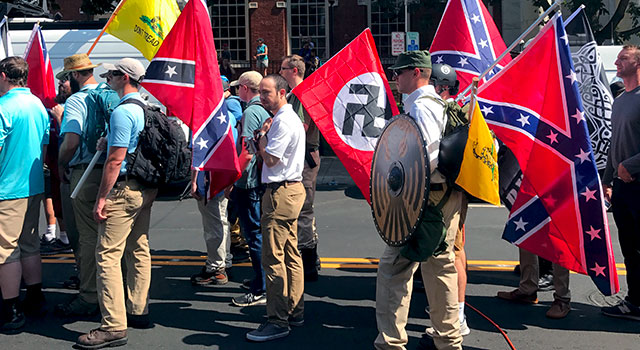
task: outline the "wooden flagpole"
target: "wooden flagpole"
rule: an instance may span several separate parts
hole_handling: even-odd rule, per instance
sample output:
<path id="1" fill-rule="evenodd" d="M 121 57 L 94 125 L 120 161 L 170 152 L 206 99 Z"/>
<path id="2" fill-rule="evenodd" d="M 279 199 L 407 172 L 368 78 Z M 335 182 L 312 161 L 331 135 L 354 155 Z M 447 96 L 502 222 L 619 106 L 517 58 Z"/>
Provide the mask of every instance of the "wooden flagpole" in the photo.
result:
<path id="1" fill-rule="evenodd" d="M 101 32 L 87 52 L 88 57 L 89 56 L 95 47 L 97 43 L 103 35 L 105 33 L 106 29 L 110 24 L 121 8 L 126 1 L 127 0 L 122 0 L 118 5 L 109 19 L 103 28 Z"/>

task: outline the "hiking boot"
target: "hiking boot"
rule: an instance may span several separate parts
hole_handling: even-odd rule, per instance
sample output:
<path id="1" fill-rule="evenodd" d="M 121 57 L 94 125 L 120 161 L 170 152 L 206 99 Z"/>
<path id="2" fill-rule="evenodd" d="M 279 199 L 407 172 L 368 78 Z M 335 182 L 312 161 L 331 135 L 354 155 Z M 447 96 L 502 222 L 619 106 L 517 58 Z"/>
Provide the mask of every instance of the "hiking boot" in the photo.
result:
<path id="1" fill-rule="evenodd" d="M 69 302 L 64 304 L 58 304 L 55 308 L 55 314 L 60 317 L 85 316 L 91 316 L 96 314 L 99 312 L 99 308 L 97 304 L 90 303 L 86 302 L 78 296 L 77 296 Z"/>
<path id="2" fill-rule="evenodd" d="M 99 328 L 90 331 L 89 333 L 80 335 L 74 347 L 81 349 L 99 349 L 107 347 L 113 347 L 125 345 L 127 344 L 127 330 L 117 331 L 106 331 Z"/>
<path id="3" fill-rule="evenodd" d="M 546 275 L 541 276 L 538 281 L 538 291 L 551 291 L 555 289 L 554 287 L 553 280 L 553 274 L 544 274 Z"/>
<path id="4" fill-rule="evenodd" d="M 559 300 L 554 300 L 554 301 L 549 309 L 546 313 L 546 317 L 553 319 L 561 319 L 567 316 L 571 309 L 570 305 L 568 302 L 564 302 Z"/>
<path id="5" fill-rule="evenodd" d="M 61 240 L 57 239 L 49 240 L 51 241 L 47 241 L 43 238 L 41 239 L 40 254 L 44 256 L 66 253 L 71 253 L 72 251 L 70 244 L 64 244 Z"/>
<path id="6" fill-rule="evenodd" d="M 251 293 L 248 293 L 241 296 L 232 299 L 232 305 L 243 307 L 257 305 L 266 305 L 266 294 L 255 295 Z"/>
<path id="7" fill-rule="evenodd" d="M 16 331 L 21 328 L 25 325 L 26 319 L 24 314 L 17 302 L 14 302 L 10 304 L 5 301 L 5 305 L 3 305 L 2 320 L 4 322 L 0 328 L 3 332 L 12 332 Z"/>
<path id="8" fill-rule="evenodd" d="M 600 308 L 602 313 L 608 316 L 620 318 L 625 318 L 633 320 L 640 321 L 640 307 L 636 306 L 632 304 L 626 300 L 622 300 L 619 304 L 614 306 Z"/>
<path id="9" fill-rule="evenodd" d="M 460 326 L 460 332 L 461 336 L 465 336 L 470 334 L 470 329 L 465 318 L 461 323 Z M 429 337 L 433 338 L 438 336 L 438 335 L 433 327 L 428 327 L 425 331 L 425 332 Z"/>
<path id="10" fill-rule="evenodd" d="M 248 251 L 246 250 L 237 250 L 236 252 L 232 252 L 233 256 L 232 261 L 235 264 L 246 262 L 250 262 L 250 256 Z"/>
<path id="11" fill-rule="evenodd" d="M 139 329 L 146 329 L 153 328 L 153 323 L 151 323 L 150 318 L 148 314 L 136 315 L 131 314 L 127 313 L 127 323 L 128 327 Z"/>
<path id="12" fill-rule="evenodd" d="M 518 288 L 510 292 L 504 292 L 502 291 L 497 293 L 497 297 L 501 299 L 508 300 L 514 302 L 526 304 L 538 304 L 537 294 L 535 293 L 531 295 L 527 295 L 522 293 Z"/>
<path id="13" fill-rule="evenodd" d="M 79 276 L 70 276 L 68 280 L 67 280 L 62 283 L 64 288 L 68 289 L 79 290 L 79 287 L 80 281 L 78 277 Z"/>
<path id="14" fill-rule="evenodd" d="M 295 317 L 291 316 L 289 316 L 288 321 L 289 325 L 293 327 L 300 327 L 304 325 L 304 316 Z"/>
<path id="15" fill-rule="evenodd" d="M 222 269 L 215 271 L 208 272 L 204 266 L 200 273 L 191 276 L 191 283 L 194 285 L 204 286 L 213 285 L 223 285 L 228 283 L 228 278 L 227 274 L 224 269 Z"/>
<path id="16" fill-rule="evenodd" d="M 246 339 L 257 342 L 263 342 L 285 337 L 288 336 L 290 331 L 289 327 L 282 327 L 270 322 L 266 322 L 253 331 L 251 331 L 246 334 Z"/>

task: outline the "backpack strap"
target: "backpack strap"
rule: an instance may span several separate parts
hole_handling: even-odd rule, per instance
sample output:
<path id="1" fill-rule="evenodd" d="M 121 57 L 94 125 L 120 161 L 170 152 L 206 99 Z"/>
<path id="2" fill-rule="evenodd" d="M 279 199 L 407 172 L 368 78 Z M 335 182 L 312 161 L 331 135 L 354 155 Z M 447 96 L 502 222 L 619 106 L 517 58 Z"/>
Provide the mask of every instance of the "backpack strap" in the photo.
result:
<path id="1" fill-rule="evenodd" d="M 444 206 L 449 199 L 453 189 L 453 185 L 452 187 L 447 181 L 447 189 L 444 195 L 440 201 L 436 206 L 436 207 L 440 212 Z"/>
<path id="2" fill-rule="evenodd" d="M 120 103 L 120 105 L 129 104 L 134 104 L 140 107 L 144 110 L 147 106 L 145 103 L 137 99 L 133 98 L 130 98 Z"/>

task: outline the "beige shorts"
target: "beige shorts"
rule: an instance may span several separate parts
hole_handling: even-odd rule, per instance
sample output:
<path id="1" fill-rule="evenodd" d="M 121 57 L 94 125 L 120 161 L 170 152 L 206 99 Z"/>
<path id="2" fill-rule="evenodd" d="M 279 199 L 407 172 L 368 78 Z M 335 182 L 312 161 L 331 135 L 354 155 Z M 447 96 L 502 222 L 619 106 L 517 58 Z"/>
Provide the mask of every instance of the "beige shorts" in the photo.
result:
<path id="1" fill-rule="evenodd" d="M 460 213 L 460 218 L 459 227 L 457 231 L 454 243 L 454 251 L 457 257 L 460 251 L 464 250 L 465 240 L 466 240 L 465 233 L 465 227 L 464 225 L 466 218 L 468 206 L 468 200 L 466 195 L 463 195 L 462 203 Z"/>
<path id="2" fill-rule="evenodd" d="M 43 198 L 42 194 L 24 198 L 9 200 L 0 200 L 0 264 L 12 263 L 18 261 L 22 258 L 40 254 L 40 241 L 38 229 L 39 220 L 40 204 Z"/>

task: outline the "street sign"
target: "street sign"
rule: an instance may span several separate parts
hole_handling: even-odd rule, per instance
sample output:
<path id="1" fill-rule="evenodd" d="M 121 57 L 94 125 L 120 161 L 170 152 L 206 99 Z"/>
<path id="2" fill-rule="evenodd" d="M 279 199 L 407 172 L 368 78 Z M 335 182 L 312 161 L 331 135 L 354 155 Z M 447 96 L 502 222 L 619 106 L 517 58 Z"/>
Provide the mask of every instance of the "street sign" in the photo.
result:
<path id="1" fill-rule="evenodd" d="M 407 32 L 406 35 L 407 51 L 414 51 L 419 50 L 419 32 Z"/>
<path id="2" fill-rule="evenodd" d="M 401 54 L 401 53 L 405 51 L 405 33 L 403 32 L 392 32 L 391 35 L 391 52 L 392 56 L 397 56 Z"/>

